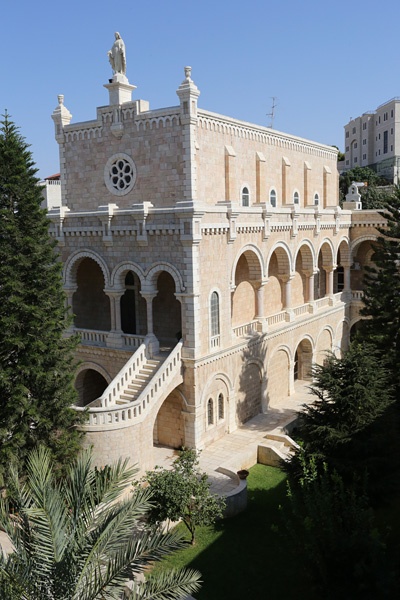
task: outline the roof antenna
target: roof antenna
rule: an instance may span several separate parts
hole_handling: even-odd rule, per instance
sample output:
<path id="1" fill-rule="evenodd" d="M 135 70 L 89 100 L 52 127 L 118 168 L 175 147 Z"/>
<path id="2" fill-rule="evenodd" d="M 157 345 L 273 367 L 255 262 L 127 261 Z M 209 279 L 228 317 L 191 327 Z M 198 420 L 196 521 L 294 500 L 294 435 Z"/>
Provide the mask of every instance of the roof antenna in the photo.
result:
<path id="1" fill-rule="evenodd" d="M 271 97 L 272 99 L 272 103 L 271 112 L 266 114 L 266 116 L 270 118 L 270 124 L 267 126 L 272 129 L 274 128 L 274 127 L 275 107 L 276 109 L 277 105 L 275 101 L 277 100 L 277 97 Z"/>

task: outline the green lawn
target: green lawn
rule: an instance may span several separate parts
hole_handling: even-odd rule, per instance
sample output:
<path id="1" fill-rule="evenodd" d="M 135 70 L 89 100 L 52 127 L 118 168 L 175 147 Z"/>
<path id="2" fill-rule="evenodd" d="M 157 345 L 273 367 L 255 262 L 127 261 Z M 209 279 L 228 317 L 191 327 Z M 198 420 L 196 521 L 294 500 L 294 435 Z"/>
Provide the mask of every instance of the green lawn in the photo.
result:
<path id="1" fill-rule="evenodd" d="M 282 517 L 278 507 L 286 502 L 286 476 L 278 469 L 256 464 L 250 471 L 248 482 L 248 506 L 246 511 L 236 517 L 219 522 L 215 526 L 199 528 L 195 547 L 189 547 L 170 556 L 159 565 L 156 569 L 188 566 L 200 570 L 204 584 L 200 592 L 195 595 L 198 600 L 238 600 L 279 599 L 314 600 L 309 585 L 306 579 L 301 556 L 294 555 L 284 534 L 271 528 L 275 525 L 282 530 Z M 179 525 L 184 532 L 184 525 Z"/>

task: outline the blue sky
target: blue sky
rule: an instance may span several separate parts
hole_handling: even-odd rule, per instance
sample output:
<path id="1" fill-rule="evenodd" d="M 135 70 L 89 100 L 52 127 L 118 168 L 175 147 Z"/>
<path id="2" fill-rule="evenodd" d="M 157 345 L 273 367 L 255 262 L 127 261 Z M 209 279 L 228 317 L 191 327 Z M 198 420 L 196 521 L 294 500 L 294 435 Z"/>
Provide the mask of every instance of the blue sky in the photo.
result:
<path id="1" fill-rule="evenodd" d="M 127 46 L 127 77 L 137 87 L 132 98 L 149 100 L 151 109 L 179 104 L 175 91 L 182 82 L 184 65 L 192 65 L 192 77 L 201 92 L 198 106 L 212 111 L 267 126 L 273 98 L 277 96 L 274 129 L 343 148 L 343 127 L 349 120 L 395 96 L 400 96 L 400 1 L 388 0 L 382 4 L 366 0 L 326 2 L 322 0 L 265 0 L 141 1 L 69 0 L 65 2 L 16 0 L 5 4 L 1 11 L 0 112 L 8 111 L 29 143 L 41 177 L 59 171 L 58 146 L 55 141 L 51 114 L 57 103 L 57 95 L 62 93 L 75 122 L 94 119 L 96 107 L 108 104 L 108 92 L 103 86 L 112 75 L 107 56 L 114 39 L 114 32 L 119 31 Z"/>

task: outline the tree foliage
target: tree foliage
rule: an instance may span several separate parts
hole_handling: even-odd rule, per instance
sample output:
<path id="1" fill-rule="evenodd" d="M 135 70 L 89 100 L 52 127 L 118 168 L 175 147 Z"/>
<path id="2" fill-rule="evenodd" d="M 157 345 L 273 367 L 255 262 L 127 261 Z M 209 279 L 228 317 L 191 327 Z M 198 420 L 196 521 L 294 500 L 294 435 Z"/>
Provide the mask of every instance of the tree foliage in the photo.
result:
<path id="1" fill-rule="evenodd" d="M 359 599 L 391 598 L 393 591 L 393 576 L 386 552 L 386 547 L 375 526 L 372 512 L 366 495 L 355 491 L 352 487 L 347 485 L 337 473 L 329 470 L 325 463 L 322 470 L 317 465 L 315 457 L 302 454 L 300 462 L 301 474 L 295 485 L 288 486 L 289 508 L 284 511 L 285 528 L 290 538 L 306 558 L 309 568 L 309 573 L 317 589 L 319 597 L 334 600 L 341 598 L 354 600 Z"/>
<path id="2" fill-rule="evenodd" d="M 17 470 L 12 469 L 6 498 L 0 498 L 0 525 L 10 537 L 15 550 L 7 556 L 0 554 L 0 597 L 5 600 L 109 600 L 121 598 L 122 590 L 130 600 L 171 600 L 185 597 L 199 588 L 199 573 L 192 571 L 175 571 L 151 578 L 151 582 L 138 582 L 137 576 L 166 554 L 182 546 L 184 542 L 174 533 L 163 534 L 156 528 L 147 526 L 142 520 L 150 507 L 150 491 L 138 487 L 130 494 L 125 493 L 135 471 L 121 461 L 100 471 L 92 468 L 90 453 L 85 451 L 69 469 L 67 476 L 59 483 L 51 467 L 51 456 L 47 449 L 39 447 L 28 456 L 26 481 L 22 485 Z M 126 592 L 127 580 L 132 580 L 131 593 Z"/>
<path id="3" fill-rule="evenodd" d="M 183 449 L 178 457 L 174 462 L 172 470 L 160 468 L 147 472 L 145 478 L 152 492 L 152 498 L 154 505 L 149 514 L 150 521 L 154 523 L 160 523 L 167 520 L 174 521 L 182 520 L 189 531 L 191 536 L 191 543 L 195 544 L 195 532 L 197 526 L 210 524 L 223 515 L 225 504 L 223 499 L 211 493 L 206 473 L 201 473 L 198 467 L 198 453 L 192 449 Z"/>
<path id="4" fill-rule="evenodd" d="M 332 354 L 328 355 L 324 365 L 313 367 L 313 382 L 309 389 L 315 398 L 313 404 L 305 406 L 301 414 L 301 437 L 304 451 L 308 455 L 336 470 L 348 481 L 354 481 L 354 474 L 363 475 L 366 471 L 378 475 L 383 461 L 389 466 L 386 450 L 390 448 L 384 444 L 384 433 L 387 413 L 394 401 L 394 390 L 391 384 L 391 374 L 372 345 L 353 342 L 342 358 L 337 358 Z M 301 471 L 301 453 L 296 455 L 287 466 L 288 472 L 298 478 Z M 375 478 L 371 478 L 371 484 L 377 485 Z"/>
<path id="5" fill-rule="evenodd" d="M 332 354 L 328 354 L 323 366 L 315 365 L 313 369 L 313 382 L 309 388 L 315 399 L 313 404 L 306 406 L 302 415 L 302 435 L 308 449 L 321 452 L 324 458 L 329 458 L 336 447 L 349 443 L 353 437 L 370 425 L 393 401 L 393 389 L 390 383 L 390 373 L 381 362 L 372 344 L 354 342 L 341 359 Z"/>
<path id="6" fill-rule="evenodd" d="M 6 114 L 0 126 L 0 394 L 1 400 L 0 423 L 0 480 L 3 468 L 11 459 L 23 462 L 30 449 L 40 443 L 47 444 L 57 461 L 65 462 L 75 455 L 79 447 L 80 435 L 75 426 L 82 419 L 71 407 L 76 397 L 72 384 L 73 370 L 73 351 L 77 340 L 63 337 L 67 323 L 61 276 L 61 269 L 49 231 L 49 224 L 45 211 L 40 208 L 42 197 L 31 154 L 25 141 Z"/>

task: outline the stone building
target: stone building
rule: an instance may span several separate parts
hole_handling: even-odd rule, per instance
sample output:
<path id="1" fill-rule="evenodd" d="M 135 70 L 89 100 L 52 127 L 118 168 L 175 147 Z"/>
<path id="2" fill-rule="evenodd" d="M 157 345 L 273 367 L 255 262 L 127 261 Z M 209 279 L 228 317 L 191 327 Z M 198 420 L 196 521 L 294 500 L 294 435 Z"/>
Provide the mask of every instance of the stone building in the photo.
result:
<path id="1" fill-rule="evenodd" d="M 348 170 L 358 166 L 368 166 L 372 168 L 380 175 L 395 184 L 399 183 L 400 163 L 400 97 L 395 97 L 379 106 L 375 111 L 369 111 L 358 117 L 350 120 L 345 127 L 345 155 L 344 170 Z"/>
<path id="2" fill-rule="evenodd" d="M 73 328 L 81 337 L 76 385 L 79 392 L 79 410 L 88 409 L 87 442 L 94 445 L 97 465 L 107 463 L 126 455 L 143 470 L 154 465 L 154 445 L 202 447 L 233 431 L 242 423 L 294 394 L 297 387 L 309 382 L 312 363 L 322 363 L 327 349 L 338 354 L 347 346 L 351 327 L 357 322 L 362 283 L 362 266 L 371 260 L 371 247 L 378 215 L 369 211 L 342 210 L 338 205 L 337 153 L 334 148 L 201 109 L 198 105 L 199 91 L 186 67 L 185 78 L 177 90 L 179 103 L 172 107 L 151 110 L 147 101 L 132 99 L 133 86 L 118 72 L 106 86 L 109 92 L 109 105 L 98 108 L 95 120 L 74 124 L 61 96 L 52 116 L 60 152 L 62 206 L 49 212 L 53 235 L 57 238 L 64 269 L 65 289 L 75 318 Z"/>

